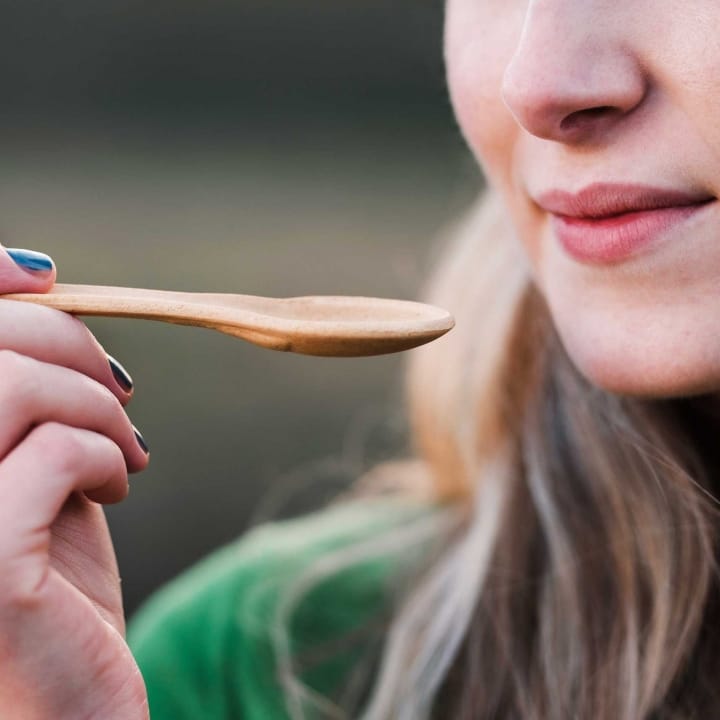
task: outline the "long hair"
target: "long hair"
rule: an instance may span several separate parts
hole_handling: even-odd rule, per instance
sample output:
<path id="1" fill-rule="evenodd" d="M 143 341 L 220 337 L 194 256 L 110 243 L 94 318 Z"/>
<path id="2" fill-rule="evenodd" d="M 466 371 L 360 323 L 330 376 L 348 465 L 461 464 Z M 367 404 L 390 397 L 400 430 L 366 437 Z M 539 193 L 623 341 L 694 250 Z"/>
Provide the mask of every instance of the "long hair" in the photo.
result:
<path id="1" fill-rule="evenodd" d="M 445 337 L 412 353 L 406 377 L 414 457 L 388 464 L 359 485 L 363 497 L 380 485 L 377 478 L 397 477 L 397 497 L 427 498 L 429 511 L 319 560 L 293 583 L 276 619 L 276 649 L 291 718 L 338 717 L 366 720 L 453 720 L 516 719 L 646 720 L 720 717 L 720 636 L 716 627 L 720 609 L 716 560 L 718 509 L 712 487 L 720 459 L 714 434 L 720 425 L 720 406 L 714 397 L 654 400 L 616 396 L 590 384 L 567 357 L 543 299 L 533 283 L 498 199 L 489 192 L 453 235 L 422 297 L 452 311 L 457 327 Z M 413 546 L 431 548 L 399 592 L 364 693 L 354 695 L 352 703 L 315 697 L 297 674 L 284 630 L 300 598 L 316 582 L 369 557 L 406 553 Z"/>

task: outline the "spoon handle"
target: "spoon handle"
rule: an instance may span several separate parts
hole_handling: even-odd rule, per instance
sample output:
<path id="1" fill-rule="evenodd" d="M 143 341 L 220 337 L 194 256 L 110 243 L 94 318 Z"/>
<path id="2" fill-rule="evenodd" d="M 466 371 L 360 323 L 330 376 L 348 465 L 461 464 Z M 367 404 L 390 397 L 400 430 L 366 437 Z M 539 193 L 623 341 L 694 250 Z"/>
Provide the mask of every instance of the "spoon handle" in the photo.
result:
<path id="1" fill-rule="evenodd" d="M 234 308 L 230 309 L 216 306 L 213 301 L 222 296 L 216 294 L 95 285 L 67 284 L 56 283 L 49 292 L 40 294 L 24 293 L 0 295 L 0 298 L 34 303 L 77 315 L 133 318 L 155 320 L 169 323 L 202 327 L 212 329 L 253 342 L 267 348 L 283 350 L 285 344 L 277 334 L 263 327 L 262 316 L 253 311 L 253 300 L 271 300 L 248 295 L 232 294 Z"/>
<path id="2" fill-rule="evenodd" d="M 183 294 L 174 292 L 105 286 L 62 284 L 56 284 L 49 292 L 40 294 L 26 293 L 11 294 L 0 296 L 5 299 L 16 300 L 42 305 L 77 315 L 137 318 L 208 327 L 207 318 L 178 297 Z"/>
<path id="3" fill-rule="evenodd" d="M 20 300 L 46 306 L 74 314 L 148 319 L 207 327 L 211 324 L 202 306 L 198 301 L 204 294 L 161 290 L 92 285 L 64 284 L 56 283 L 49 292 L 40 294 L 24 293 L 1 295 L 3 299 Z M 238 300 L 249 296 L 237 295 Z"/>

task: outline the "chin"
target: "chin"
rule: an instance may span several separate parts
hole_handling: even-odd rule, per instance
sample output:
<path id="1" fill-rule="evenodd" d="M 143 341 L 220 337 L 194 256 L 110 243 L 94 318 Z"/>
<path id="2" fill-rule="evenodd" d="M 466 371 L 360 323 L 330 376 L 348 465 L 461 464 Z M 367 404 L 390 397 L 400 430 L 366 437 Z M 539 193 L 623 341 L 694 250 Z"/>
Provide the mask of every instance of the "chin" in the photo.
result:
<path id="1" fill-rule="evenodd" d="M 592 384 L 614 394 L 648 398 L 687 397 L 720 391 L 720 341 L 715 348 L 708 346 L 707 337 L 697 337 L 686 328 L 681 332 L 673 333 L 671 327 L 645 327 L 643 332 L 632 326 L 623 326 L 616 322 L 609 326 L 586 324 L 581 326 L 558 324 L 560 338 L 572 362 L 583 376 Z"/>
<path id="2" fill-rule="evenodd" d="M 583 376 L 592 384 L 610 393 L 622 396 L 662 399 L 695 396 L 719 391 L 720 378 L 709 379 L 701 373 L 693 372 L 693 368 L 675 368 L 670 373 L 666 368 L 655 366 L 644 361 L 635 362 L 631 360 L 619 364 L 616 357 L 598 357 L 589 362 L 583 357 L 574 357 L 570 354 L 572 360 Z"/>

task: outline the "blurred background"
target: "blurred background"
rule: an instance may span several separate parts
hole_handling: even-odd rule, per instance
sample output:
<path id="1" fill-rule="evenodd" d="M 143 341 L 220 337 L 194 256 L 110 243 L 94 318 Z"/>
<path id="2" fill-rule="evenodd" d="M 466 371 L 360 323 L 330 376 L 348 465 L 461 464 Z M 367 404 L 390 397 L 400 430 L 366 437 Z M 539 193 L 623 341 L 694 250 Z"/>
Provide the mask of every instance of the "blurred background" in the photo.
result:
<path id="1" fill-rule="evenodd" d="M 438 0 L 153 0 L 92 0 L 3 2 L 0 29 L 0 243 L 49 252 L 58 264 L 60 281 L 285 296 L 308 294 L 356 294 L 415 299 L 432 261 L 440 233 L 474 198 L 482 182 L 452 118 L 442 67 L 442 3 Z M 376 461 L 404 454 L 408 443 L 402 392 L 403 355 L 355 359 L 315 358 L 269 351 L 207 330 L 140 321 L 89 319 L 87 324 L 133 376 L 137 393 L 127 410 L 152 449 L 151 468 L 134 478 L 128 501 L 107 511 L 117 548 L 128 615 L 159 585 L 258 521 L 307 510 L 330 497 Z"/>

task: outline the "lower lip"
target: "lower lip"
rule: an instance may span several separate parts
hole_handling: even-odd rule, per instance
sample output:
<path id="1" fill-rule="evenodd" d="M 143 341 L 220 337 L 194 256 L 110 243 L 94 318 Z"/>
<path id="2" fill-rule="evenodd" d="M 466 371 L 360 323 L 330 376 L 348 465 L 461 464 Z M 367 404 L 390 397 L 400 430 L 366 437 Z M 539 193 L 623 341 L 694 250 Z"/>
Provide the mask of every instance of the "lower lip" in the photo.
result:
<path id="1" fill-rule="evenodd" d="M 651 245 L 656 240 L 673 228 L 699 213 L 715 201 L 709 201 L 694 205 L 673 207 L 627 213 L 602 219 L 581 218 L 552 214 L 553 229 L 559 241 L 568 254 L 580 262 L 595 264 L 612 264 L 630 258 Z"/>

